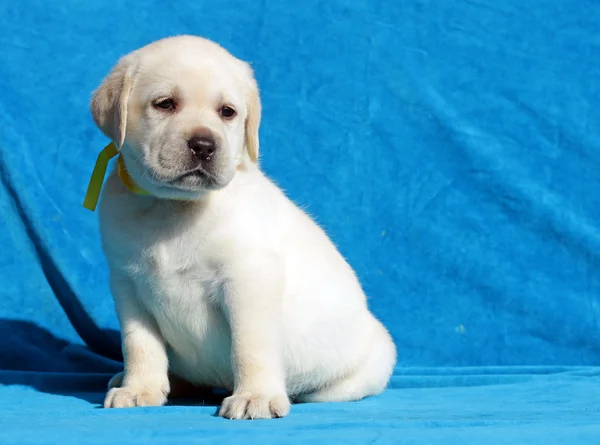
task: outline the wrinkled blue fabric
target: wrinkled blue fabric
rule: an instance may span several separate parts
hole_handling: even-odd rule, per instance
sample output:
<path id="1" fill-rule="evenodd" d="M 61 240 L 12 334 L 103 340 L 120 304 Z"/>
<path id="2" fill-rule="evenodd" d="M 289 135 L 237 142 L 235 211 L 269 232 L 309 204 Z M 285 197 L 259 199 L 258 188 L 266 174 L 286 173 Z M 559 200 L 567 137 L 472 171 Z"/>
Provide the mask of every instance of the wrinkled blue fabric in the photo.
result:
<path id="1" fill-rule="evenodd" d="M 0 2 L 0 444 L 201 443 L 224 439 L 230 443 L 331 443 L 600 444 L 600 67 L 600 4 L 592 0 L 470 0 L 461 2 L 353 0 L 254 2 L 242 1 L 76 0 Z M 174 401 L 169 407 L 126 410 L 99 410 L 108 377 L 122 368 L 118 329 L 99 240 L 97 216 L 81 207 L 96 156 L 108 141 L 93 124 L 88 108 L 89 95 L 120 56 L 158 38 L 183 33 L 204 35 L 253 65 L 262 92 L 261 161 L 264 171 L 323 226 L 361 278 L 373 311 L 392 332 L 399 350 L 398 368 L 385 394 L 355 403 L 295 405 L 288 419 L 235 423 L 215 417 L 217 399 Z"/>

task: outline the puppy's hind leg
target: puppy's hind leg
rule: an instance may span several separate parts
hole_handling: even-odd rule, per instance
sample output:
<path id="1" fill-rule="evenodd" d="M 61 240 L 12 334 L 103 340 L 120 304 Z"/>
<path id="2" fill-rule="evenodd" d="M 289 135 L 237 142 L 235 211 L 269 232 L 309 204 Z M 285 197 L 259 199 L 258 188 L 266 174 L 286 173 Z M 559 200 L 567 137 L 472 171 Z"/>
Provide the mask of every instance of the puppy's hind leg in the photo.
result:
<path id="1" fill-rule="evenodd" d="M 121 387 L 122 385 L 125 374 L 123 370 L 113 376 L 109 381 L 107 387 L 108 385 L 108 389 L 117 388 Z"/>
<path id="2" fill-rule="evenodd" d="M 209 393 L 211 393 L 211 389 L 207 387 L 196 386 L 169 373 L 169 383 L 170 389 L 169 398 L 175 398 L 200 395 L 205 396 Z M 119 388 L 123 385 L 123 380 L 126 372 L 122 371 L 113 376 L 108 383 L 108 389 Z"/>
<path id="3" fill-rule="evenodd" d="M 369 354 L 357 370 L 344 378 L 333 382 L 323 388 L 312 393 L 298 395 L 293 399 L 298 402 L 336 402 L 355 401 L 363 398 L 381 393 L 388 384 L 396 362 L 396 348 L 390 335 L 378 320 L 373 319 L 375 323 L 371 341 L 367 344 L 371 346 Z"/>

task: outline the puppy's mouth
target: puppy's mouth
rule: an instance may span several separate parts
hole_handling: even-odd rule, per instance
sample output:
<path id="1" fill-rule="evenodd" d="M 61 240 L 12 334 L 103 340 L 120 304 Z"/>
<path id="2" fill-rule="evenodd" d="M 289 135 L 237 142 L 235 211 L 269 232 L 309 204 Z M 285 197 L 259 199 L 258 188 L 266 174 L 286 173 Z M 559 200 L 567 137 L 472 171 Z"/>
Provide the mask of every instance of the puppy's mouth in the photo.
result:
<path id="1" fill-rule="evenodd" d="M 216 190 L 223 186 L 222 180 L 216 174 L 200 165 L 184 167 L 175 165 L 169 165 L 160 161 L 153 166 L 139 161 L 130 163 L 141 173 L 144 180 L 139 186 L 149 185 L 149 192 L 154 192 L 160 194 L 164 192 L 172 194 L 173 192 L 196 193 L 201 191 Z"/>
<path id="2" fill-rule="evenodd" d="M 186 189 L 193 188 L 200 186 L 208 188 L 216 188 L 219 184 L 218 179 L 210 173 L 200 168 L 196 168 L 177 177 L 169 182 L 170 185 L 177 187 L 182 187 Z"/>

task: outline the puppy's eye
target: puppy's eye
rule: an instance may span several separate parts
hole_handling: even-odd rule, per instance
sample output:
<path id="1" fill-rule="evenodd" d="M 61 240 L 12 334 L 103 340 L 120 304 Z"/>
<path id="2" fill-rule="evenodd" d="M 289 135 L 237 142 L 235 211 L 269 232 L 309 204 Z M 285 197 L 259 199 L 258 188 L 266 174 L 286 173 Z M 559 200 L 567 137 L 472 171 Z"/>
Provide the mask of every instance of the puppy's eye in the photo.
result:
<path id="1" fill-rule="evenodd" d="M 155 107 L 164 110 L 174 110 L 175 108 L 175 102 L 173 99 L 167 98 L 168 99 L 163 99 L 156 102 L 154 104 Z"/>
<path id="2" fill-rule="evenodd" d="M 232 108 L 228 106 L 223 106 L 220 110 L 220 114 L 223 118 L 230 119 L 234 117 L 236 113 L 236 111 Z"/>

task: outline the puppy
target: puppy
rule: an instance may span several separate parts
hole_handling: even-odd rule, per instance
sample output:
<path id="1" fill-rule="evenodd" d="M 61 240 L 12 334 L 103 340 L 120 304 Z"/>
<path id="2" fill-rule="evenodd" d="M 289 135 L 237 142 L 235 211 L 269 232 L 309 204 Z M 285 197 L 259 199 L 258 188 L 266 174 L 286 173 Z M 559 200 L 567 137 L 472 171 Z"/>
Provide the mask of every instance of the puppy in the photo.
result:
<path id="1" fill-rule="evenodd" d="M 190 384 L 231 390 L 233 394 L 224 400 L 218 414 L 231 420 L 282 417 L 290 411 L 290 400 L 301 402 L 353 401 L 382 392 L 389 381 L 396 359 L 396 349 L 388 332 L 368 310 L 366 298 L 353 271 L 322 230 L 261 173 L 258 164 L 261 103 L 251 68 L 211 41 L 188 35 L 159 40 L 122 58 L 91 97 L 91 109 L 96 124 L 120 149 L 119 168 L 107 179 L 100 203 L 101 236 L 110 271 L 111 287 L 122 333 L 125 370 L 111 381 L 104 407 L 164 405 L 170 392 L 169 373 Z"/>

